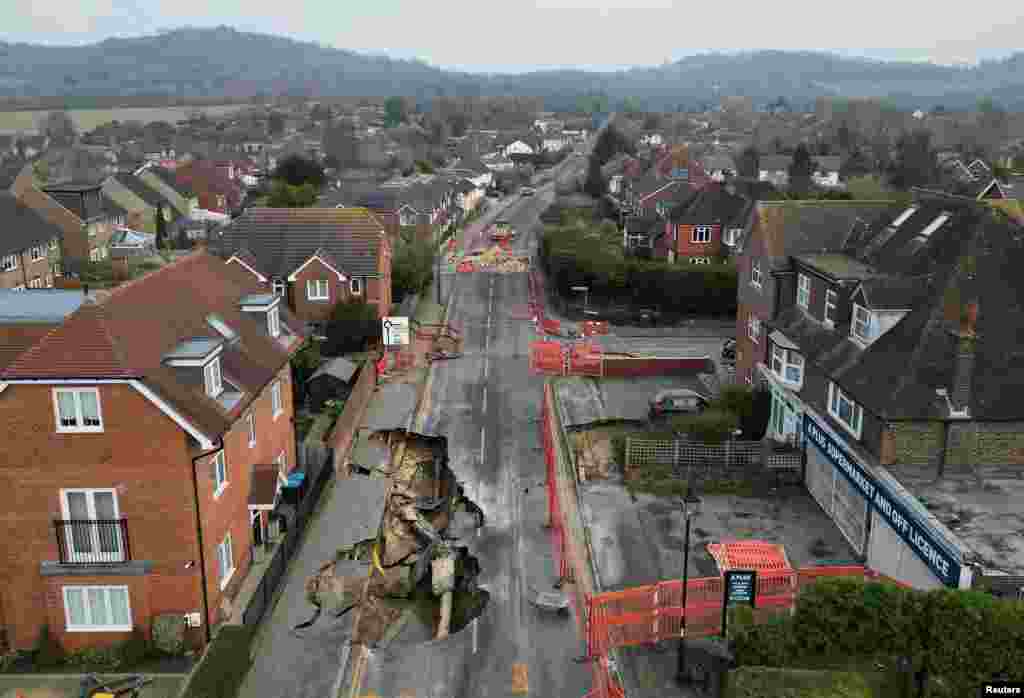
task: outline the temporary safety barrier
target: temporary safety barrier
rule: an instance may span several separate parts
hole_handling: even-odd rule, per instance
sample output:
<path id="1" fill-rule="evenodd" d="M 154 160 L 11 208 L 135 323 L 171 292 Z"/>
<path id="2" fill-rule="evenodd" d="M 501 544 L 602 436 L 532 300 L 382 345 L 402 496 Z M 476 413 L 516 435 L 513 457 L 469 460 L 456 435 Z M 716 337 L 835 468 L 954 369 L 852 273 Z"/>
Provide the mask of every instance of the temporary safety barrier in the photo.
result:
<path id="1" fill-rule="evenodd" d="M 559 376 L 564 375 L 564 364 L 563 347 L 559 342 L 547 341 L 536 341 L 531 343 L 530 350 L 530 370 L 536 374 L 554 375 Z"/>
<path id="2" fill-rule="evenodd" d="M 583 336 L 588 337 L 598 335 L 607 335 L 610 330 L 609 325 L 607 321 L 598 321 L 586 320 L 581 323 L 581 329 Z"/>
<path id="3" fill-rule="evenodd" d="M 592 595 L 586 599 L 588 624 L 586 641 L 588 657 L 604 657 L 611 648 L 642 645 L 680 637 L 683 613 L 681 580 L 669 580 L 646 586 Z M 881 575 L 860 565 L 842 565 L 759 572 L 757 580 L 756 603 L 753 612 L 755 622 L 763 622 L 780 613 L 792 612 L 800 591 L 821 577 L 852 577 L 877 581 Z M 688 638 L 720 634 L 724 583 L 722 576 L 687 580 L 686 633 Z"/>
<path id="4" fill-rule="evenodd" d="M 567 374 L 572 375 L 582 375 L 599 377 L 603 375 L 603 357 L 600 345 L 581 342 L 573 345 L 568 353 Z"/>

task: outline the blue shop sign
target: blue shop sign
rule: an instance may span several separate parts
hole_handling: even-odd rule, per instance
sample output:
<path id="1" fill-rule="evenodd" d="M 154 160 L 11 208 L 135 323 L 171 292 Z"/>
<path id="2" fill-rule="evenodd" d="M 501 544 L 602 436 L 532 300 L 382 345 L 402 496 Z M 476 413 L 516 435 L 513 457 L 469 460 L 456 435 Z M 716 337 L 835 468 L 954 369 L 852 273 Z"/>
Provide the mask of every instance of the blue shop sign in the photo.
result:
<path id="1" fill-rule="evenodd" d="M 863 495 L 897 533 L 943 583 L 952 588 L 959 588 L 961 567 L 957 556 L 925 526 L 914 517 L 903 502 L 860 466 L 810 415 L 805 413 L 803 421 L 805 435 Z"/>

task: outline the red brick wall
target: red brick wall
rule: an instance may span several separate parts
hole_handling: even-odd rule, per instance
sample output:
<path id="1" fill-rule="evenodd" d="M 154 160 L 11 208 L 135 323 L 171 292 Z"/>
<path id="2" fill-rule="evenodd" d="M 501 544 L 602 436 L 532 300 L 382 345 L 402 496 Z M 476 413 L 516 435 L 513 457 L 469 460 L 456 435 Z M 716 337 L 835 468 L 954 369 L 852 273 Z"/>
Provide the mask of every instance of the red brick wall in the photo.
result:
<path id="1" fill-rule="evenodd" d="M 128 520 L 128 534 L 133 560 L 152 560 L 154 574 L 175 577 L 176 583 L 169 586 L 175 596 L 160 600 L 159 607 L 183 611 L 199 610 L 199 569 L 185 570 L 185 562 L 198 559 L 189 453 L 184 432 L 128 384 L 99 385 L 104 432 L 99 434 L 56 434 L 51 386 L 10 385 L 0 396 L 0 423 L 5 446 L 0 464 L 0 488 L 18 492 L 18 508 L 5 508 L 0 517 L 0 533 L 7 541 L 20 541 L 18 546 L 5 546 L 2 578 L 8 637 L 18 647 L 29 647 L 37 640 L 40 628 L 47 618 L 46 587 L 40 575 L 40 562 L 59 560 L 52 520 L 62 518 L 60 492 L 62 488 L 117 488 L 120 514 Z M 65 624 L 50 628 L 61 638 Z M 133 608 L 146 606 L 132 597 Z"/>
<path id="2" fill-rule="evenodd" d="M 73 213 L 69 211 L 48 195 L 35 187 L 31 182 L 31 177 L 22 175 L 17 178 L 14 187 L 14 191 L 18 199 L 27 206 L 41 214 L 43 218 L 61 229 L 64 256 L 70 259 L 85 261 L 89 259 L 89 245 L 86 232 L 82 226 L 82 221 Z"/>
<path id="3" fill-rule="evenodd" d="M 749 338 L 748 329 L 748 319 L 752 310 L 756 315 L 756 310 L 745 304 L 739 303 L 737 309 L 736 329 L 737 349 L 736 374 L 738 379 L 742 380 L 749 376 L 756 379 L 755 370 L 757 362 L 764 362 L 766 338 L 765 318 L 761 317 L 762 322 L 759 342 L 755 343 Z"/>
<path id="4" fill-rule="evenodd" d="M 392 254 L 390 241 L 385 237 L 381 242 L 378 253 L 378 268 L 379 278 L 371 278 L 366 281 L 367 291 L 367 301 L 376 303 L 378 307 L 378 317 L 382 318 L 390 313 L 392 301 L 391 266 Z"/>
<path id="5" fill-rule="evenodd" d="M 649 376 L 682 373 L 715 373 L 713 361 L 706 357 L 686 358 L 648 357 L 637 358 L 617 357 L 606 356 L 603 360 L 603 372 L 605 376 L 615 377 Z"/>
<path id="6" fill-rule="evenodd" d="M 335 304 L 349 298 L 349 282 L 339 280 L 335 272 L 317 260 L 314 260 L 299 273 L 291 287 L 293 309 L 297 317 L 308 322 L 320 322 L 328 319 Z M 329 299 L 324 301 L 308 300 L 306 281 L 314 279 L 323 279 L 329 281 Z"/>
<path id="7" fill-rule="evenodd" d="M 241 416 L 224 438 L 228 485 L 218 498 L 214 499 L 214 482 L 211 475 L 213 455 L 197 460 L 198 483 L 202 514 L 204 552 L 207 571 L 207 586 L 210 621 L 215 623 L 222 617 L 221 606 L 224 601 L 233 597 L 245 576 L 250 561 L 251 529 L 248 508 L 248 501 L 253 465 L 273 463 L 280 452 L 285 450 L 287 471 L 296 466 L 295 440 L 291 419 L 293 412 L 290 368 L 286 365 L 278 375 L 281 385 L 283 412 L 275 420 L 272 416 L 271 387 L 266 385 L 253 405 Z M 233 557 L 236 570 L 225 590 L 220 589 L 217 548 L 229 531 L 232 538 Z M 255 409 L 257 438 L 255 447 L 250 449 L 248 424 L 244 416 Z"/>
<path id="8" fill-rule="evenodd" d="M 721 225 L 711 225 L 710 243 L 692 243 L 693 228 L 696 226 L 681 223 L 678 227 L 677 254 L 679 258 L 690 257 L 715 257 L 721 253 Z"/>

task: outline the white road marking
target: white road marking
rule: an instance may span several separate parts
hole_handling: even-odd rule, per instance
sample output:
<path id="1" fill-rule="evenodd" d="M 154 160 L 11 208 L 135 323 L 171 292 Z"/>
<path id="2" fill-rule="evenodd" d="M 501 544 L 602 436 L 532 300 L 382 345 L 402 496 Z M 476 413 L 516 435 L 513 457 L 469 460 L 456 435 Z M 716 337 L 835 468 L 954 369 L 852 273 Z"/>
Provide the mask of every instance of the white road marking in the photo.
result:
<path id="1" fill-rule="evenodd" d="M 472 647 L 473 654 L 476 654 L 478 650 L 478 624 L 479 618 L 475 618 L 473 622 Z"/>
<path id="2" fill-rule="evenodd" d="M 482 426 L 480 436 L 480 459 L 481 465 L 484 461 L 485 443 L 485 426 Z"/>
<path id="3" fill-rule="evenodd" d="M 485 382 L 488 378 L 489 368 L 489 361 L 485 356 L 484 367 L 484 378 Z"/>
<path id="4" fill-rule="evenodd" d="M 483 389 L 482 410 L 485 414 L 487 410 L 487 400 L 488 392 L 485 384 Z"/>

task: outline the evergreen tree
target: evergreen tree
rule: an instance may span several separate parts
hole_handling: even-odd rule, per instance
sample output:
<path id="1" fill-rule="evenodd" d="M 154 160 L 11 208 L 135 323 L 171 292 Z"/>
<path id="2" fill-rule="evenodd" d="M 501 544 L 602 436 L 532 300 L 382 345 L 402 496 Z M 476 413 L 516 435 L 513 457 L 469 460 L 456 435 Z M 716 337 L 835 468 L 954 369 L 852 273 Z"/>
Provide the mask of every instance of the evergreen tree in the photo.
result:
<path id="1" fill-rule="evenodd" d="M 816 165 L 811 156 L 809 149 L 805 143 L 800 143 L 794 151 L 793 158 L 788 170 L 790 190 L 797 192 L 807 192 L 811 187 L 811 181 Z"/>
<path id="2" fill-rule="evenodd" d="M 163 207 L 163 203 L 158 203 L 155 215 L 155 230 L 156 236 L 155 243 L 158 250 L 163 248 L 169 244 L 166 228 L 166 222 L 164 216 Z"/>

